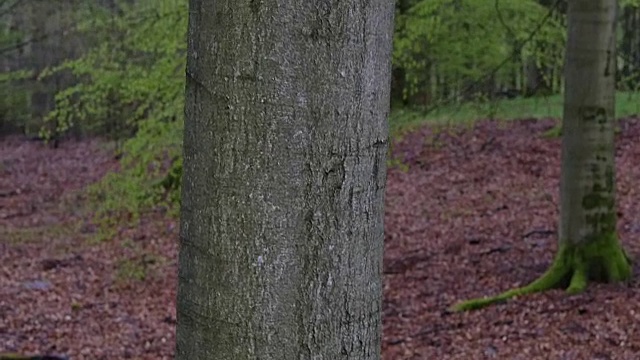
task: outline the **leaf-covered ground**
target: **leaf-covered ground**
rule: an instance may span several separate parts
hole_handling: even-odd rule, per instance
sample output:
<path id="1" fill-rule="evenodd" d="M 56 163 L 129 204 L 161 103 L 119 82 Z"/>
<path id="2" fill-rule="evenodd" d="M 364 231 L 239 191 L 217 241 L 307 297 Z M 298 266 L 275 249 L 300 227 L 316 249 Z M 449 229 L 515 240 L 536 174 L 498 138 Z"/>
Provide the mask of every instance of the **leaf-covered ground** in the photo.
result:
<path id="1" fill-rule="evenodd" d="M 560 141 L 540 136 L 555 124 L 552 120 L 502 123 L 485 121 L 468 128 L 446 129 L 422 128 L 411 133 L 394 147 L 394 156 L 404 159 L 409 169 L 389 169 L 387 195 L 383 359 L 637 359 L 640 348 L 640 274 L 628 285 L 591 285 L 584 294 L 568 297 L 560 290 L 531 295 L 478 311 L 449 315 L 445 309 L 458 300 L 497 293 L 505 289 L 527 283 L 547 269 L 555 250 L 558 213 Z M 97 229 L 80 221 L 86 214 L 80 189 L 117 166 L 104 145 L 98 142 L 64 142 L 58 150 L 16 139 L 0 140 L 0 352 L 67 354 L 72 359 L 170 359 L 174 352 L 177 224 L 159 214 L 148 214 L 135 230 L 121 230 L 114 241 L 93 244 L 90 240 Z M 620 237 L 632 256 L 640 256 L 640 196 L 637 182 L 640 176 L 640 120 L 625 120 L 618 138 L 617 157 Z"/>

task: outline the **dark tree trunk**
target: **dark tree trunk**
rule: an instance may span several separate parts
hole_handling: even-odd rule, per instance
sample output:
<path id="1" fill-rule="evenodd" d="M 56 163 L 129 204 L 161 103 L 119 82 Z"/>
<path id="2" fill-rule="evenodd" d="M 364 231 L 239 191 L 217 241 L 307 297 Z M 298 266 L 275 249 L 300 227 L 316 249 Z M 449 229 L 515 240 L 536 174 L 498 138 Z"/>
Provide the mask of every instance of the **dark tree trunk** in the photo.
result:
<path id="1" fill-rule="evenodd" d="M 622 70 L 620 73 L 621 84 L 623 90 L 635 90 L 640 88 L 640 7 L 626 6 L 621 15 L 622 42 L 620 51 L 622 60 Z"/>

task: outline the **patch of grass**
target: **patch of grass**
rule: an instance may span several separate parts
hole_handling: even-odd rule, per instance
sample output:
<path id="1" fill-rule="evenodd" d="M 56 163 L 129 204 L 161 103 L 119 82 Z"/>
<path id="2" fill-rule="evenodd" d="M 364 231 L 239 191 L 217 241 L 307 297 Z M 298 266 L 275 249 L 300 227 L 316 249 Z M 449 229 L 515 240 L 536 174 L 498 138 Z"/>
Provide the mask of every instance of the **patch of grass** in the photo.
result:
<path id="1" fill-rule="evenodd" d="M 129 281 L 145 281 L 153 270 L 155 268 L 163 263 L 165 259 L 156 255 L 140 251 L 140 255 L 121 260 L 117 263 L 116 278 L 120 283 L 125 283 Z"/>
<path id="2" fill-rule="evenodd" d="M 545 97 L 507 99 L 488 102 L 477 102 L 445 106 L 433 110 L 424 115 L 419 109 L 399 109 L 392 112 L 390 118 L 390 133 L 393 139 L 398 138 L 416 128 L 425 124 L 449 125 L 460 124 L 468 124 L 481 119 L 492 119 L 505 120 L 531 118 L 561 118 L 563 109 L 563 96 L 561 94 Z M 626 117 L 640 113 L 640 92 L 617 92 L 616 97 L 616 113 L 618 117 Z"/>
<path id="3" fill-rule="evenodd" d="M 626 117 L 640 114 L 640 92 L 618 92 L 616 95 L 616 113 L 618 117 Z"/>
<path id="4" fill-rule="evenodd" d="M 132 259 L 126 259 L 118 262 L 117 267 L 117 272 L 116 276 L 119 281 L 125 281 L 129 280 L 144 281 L 147 275 L 147 270 L 146 266 L 142 263 L 136 260 Z"/>
<path id="5" fill-rule="evenodd" d="M 62 239 L 67 237 L 74 236 L 78 231 L 78 226 L 75 224 L 67 224 L 44 225 L 28 227 L 6 227 L 0 228 L 0 237 L 3 243 L 15 245 L 20 244 L 32 243 Z"/>

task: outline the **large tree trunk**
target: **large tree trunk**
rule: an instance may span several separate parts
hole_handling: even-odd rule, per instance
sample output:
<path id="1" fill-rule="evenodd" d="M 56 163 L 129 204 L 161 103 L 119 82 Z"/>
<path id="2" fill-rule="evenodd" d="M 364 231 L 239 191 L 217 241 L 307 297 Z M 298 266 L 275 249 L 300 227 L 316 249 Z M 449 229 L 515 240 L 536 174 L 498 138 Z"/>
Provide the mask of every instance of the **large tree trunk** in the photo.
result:
<path id="1" fill-rule="evenodd" d="M 391 42 L 394 4 L 387 0 L 323 2 L 280 0 L 252 0 L 220 1 L 190 0 L 183 183 L 178 296 L 177 359 L 275 359 L 376 359 L 380 358 L 382 253 L 383 249 L 383 205 L 389 100 Z"/>
<path id="2" fill-rule="evenodd" d="M 569 294 L 584 290 L 589 280 L 609 282 L 624 281 L 632 275 L 629 260 L 619 242 L 616 231 L 614 140 L 617 0 L 570 0 L 568 11 L 568 39 L 566 51 L 565 78 L 565 92 L 562 149 L 561 208 L 560 230 L 557 254 L 551 267 L 539 278 L 525 287 L 510 290 L 495 297 L 469 300 L 455 305 L 453 310 L 466 310 L 478 308 L 516 296 L 565 285 Z"/>

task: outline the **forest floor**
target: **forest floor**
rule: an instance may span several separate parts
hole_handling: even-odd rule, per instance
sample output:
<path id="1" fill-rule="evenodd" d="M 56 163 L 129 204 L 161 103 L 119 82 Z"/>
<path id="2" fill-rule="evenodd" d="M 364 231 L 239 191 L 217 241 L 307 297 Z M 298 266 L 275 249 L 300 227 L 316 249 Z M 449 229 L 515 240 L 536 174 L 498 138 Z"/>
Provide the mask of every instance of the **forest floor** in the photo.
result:
<path id="1" fill-rule="evenodd" d="M 638 359 L 640 348 L 640 273 L 627 285 L 592 284 L 584 294 L 568 297 L 561 289 L 527 296 L 477 311 L 451 314 L 445 310 L 458 300 L 493 294 L 532 281 L 549 266 L 556 247 L 560 165 L 560 140 L 541 136 L 555 124 L 552 120 L 506 122 L 485 121 L 459 128 L 420 127 L 395 144 L 393 154 L 407 166 L 389 168 L 387 184 L 383 322 L 383 359 L 526 359 Z M 121 229 L 113 241 L 91 242 L 96 229 L 87 223 L 83 188 L 118 166 L 106 147 L 98 141 L 65 142 L 56 150 L 42 144 L 11 138 L 0 140 L 0 352 L 65 354 L 72 359 L 171 359 L 174 352 L 178 224 L 159 213 L 147 214 L 136 229 Z M 630 254 L 640 257 L 640 119 L 623 121 L 616 154 L 620 238 Z"/>

